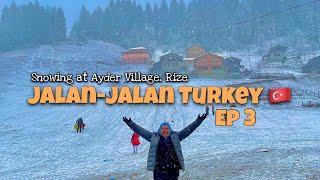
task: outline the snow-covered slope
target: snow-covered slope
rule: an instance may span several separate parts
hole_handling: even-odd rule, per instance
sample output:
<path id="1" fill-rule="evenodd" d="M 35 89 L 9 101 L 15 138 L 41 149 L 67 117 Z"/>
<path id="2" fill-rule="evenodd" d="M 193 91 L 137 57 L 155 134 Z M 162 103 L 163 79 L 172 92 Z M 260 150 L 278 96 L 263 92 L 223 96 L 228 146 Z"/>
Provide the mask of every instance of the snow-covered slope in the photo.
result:
<path id="1" fill-rule="evenodd" d="M 64 44 L 55 47 L 43 46 L 39 48 L 5 53 L 0 55 L 0 64 L 2 68 L 0 75 L 1 83 L 0 90 L 0 120 L 1 124 L 0 133 L 0 179 L 20 179 L 26 177 L 30 179 L 100 179 L 113 176 L 119 179 L 151 179 L 153 173 L 145 171 L 149 144 L 143 138 L 137 155 L 132 154 L 132 148 L 130 142 L 132 132 L 122 121 L 123 116 L 129 116 L 136 122 L 147 129 L 155 131 L 163 120 L 173 121 L 172 125 L 175 130 L 180 130 L 194 120 L 199 113 L 203 113 L 205 107 L 193 104 L 182 105 L 177 102 L 175 105 L 118 105 L 108 106 L 102 101 L 95 105 L 38 105 L 32 106 L 27 104 L 27 99 L 32 96 L 32 88 L 35 84 L 30 82 L 30 72 L 37 71 L 44 73 L 53 73 L 57 71 L 68 73 L 81 72 L 85 70 L 89 72 L 122 72 L 128 70 L 145 70 L 142 66 L 120 66 L 118 62 L 120 53 L 123 49 L 112 45 L 99 42 L 91 42 L 83 46 L 77 46 Z M 253 179 L 259 177 L 263 179 L 298 178 L 320 178 L 320 168 L 318 152 L 320 152 L 319 129 L 319 109 L 303 109 L 291 105 L 285 106 L 271 106 L 262 102 L 259 106 L 255 106 L 257 113 L 257 122 L 254 127 L 245 127 L 240 119 L 233 127 L 216 127 L 212 114 L 192 135 L 182 142 L 182 146 L 186 163 L 186 171 L 182 173 L 181 179 Z M 290 85 L 301 88 L 308 85 L 310 89 L 318 88 L 319 79 L 293 82 L 289 81 L 280 81 L 267 86 L 280 85 Z M 238 83 L 236 80 L 219 80 L 204 79 L 193 80 L 189 83 L 195 86 L 208 85 L 222 85 Z M 72 126 L 78 117 L 82 117 L 87 125 L 83 133 L 76 134 Z M 108 63 L 100 65 L 96 69 L 96 59 Z M 246 106 L 238 106 L 237 108 L 241 113 Z M 108 85 L 100 85 L 101 90 L 107 89 Z"/>

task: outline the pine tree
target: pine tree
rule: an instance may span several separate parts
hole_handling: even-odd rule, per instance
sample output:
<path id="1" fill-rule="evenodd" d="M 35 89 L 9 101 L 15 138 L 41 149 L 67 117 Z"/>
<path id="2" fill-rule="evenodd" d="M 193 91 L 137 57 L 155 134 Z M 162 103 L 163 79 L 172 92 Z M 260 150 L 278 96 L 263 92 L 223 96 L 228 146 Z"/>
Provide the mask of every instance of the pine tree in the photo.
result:
<path id="1" fill-rule="evenodd" d="M 90 14 L 84 5 L 83 4 L 80 14 L 79 19 L 74 25 L 72 28 L 70 36 L 71 36 L 71 38 L 79 42 L 85 42 L 88 40 L 89 36 L 90 18 Z"/>
<path id="2" fill-rule="evenodd" d="M 168 37 L 169 19 L 169 9 L 166 0 L 162 0 L 161 5 L 159 11 L 159 26 L 160 24 L 159 33 L 159 43 L 162 44 L 166 43 L 167 37 Z"/>
<path id="3" fill-rule="evenodd" d="M 103 13 L 102 17 L 101 30 L 101 35 L 100 39 L 107 41 L 110 41 L 110 37 L 111 37 L 112 30 L 111 27 L 112 29 L 111 17 L 108 6 L 106 6 Z"/>
<path id="4" fill-rule="evenodd" d="M 90 25 L 89 27 L 90 31 L 89 36 L 93 39 L 97 39 L 95 40 L 101 39 L 102 35 L 102 24 L 104 12 L 103 11 L 100 7 L 99 7 L 95 9 L 90 18 Z"/>
<path id="5" fill-rule="evenodd" d="M 145 14 L 145 27 L 146 31 L 150 37 L 152 37 L 154 32 L 153 21 L 153 16 L 152 9 L 150 3 L 147 3 L 146 6 L 144 16 Z"/>
<path id="6" fill-rule="evenodd" d="M 55 15 L 55 20 L 53 24 L 55 33 L 56 34 L 54 38 L 56 42 L 60 42 L 65 40 L 66 38 L 66 20 L 64 14 L 64 13 L 61 7 L 58 7 L 58 8 Z"/>
<path id="7" fill-rule="evenodd" d="M 1 16 L 1 21 L 0 22 L 3 24 L 7 22 L 8 22 L 9 16 L 9 9 L 7 5 L 6 4 L 2 11 Z"/>

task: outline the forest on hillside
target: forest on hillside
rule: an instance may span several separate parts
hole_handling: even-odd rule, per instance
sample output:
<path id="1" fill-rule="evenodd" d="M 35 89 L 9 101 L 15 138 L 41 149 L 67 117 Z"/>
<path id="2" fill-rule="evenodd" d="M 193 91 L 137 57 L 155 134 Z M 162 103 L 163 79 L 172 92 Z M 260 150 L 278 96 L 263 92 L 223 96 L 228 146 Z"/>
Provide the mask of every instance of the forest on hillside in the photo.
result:
<path id="1" fill-rule="evenodd" d="M 14 2 L 11 6 L 3 8 L 0 25 L 0 50 L 4 51 L 41 44 L 51 44 L 68 39 L 78 43 L 86 42 L 91 39 L 107 41 L 126 48 L 136 46 L 145 46 L 149 48 L 165 47 L 176 48 L 185 47 L 191 44 L 200 44 L 209 49 L 222 50 L 230 50 L 244 48 L 248 45 L 260 43 L 279 38 L 285 38 L 303 41 L 313 47 L 320 47 L 320 2 L 309 0 L 270 0 L 266 1 L 248 0 L 193 0 L 187 4 L 182 0 L 171 0 L 169 4 L 164 0 L 151 6 L 148 2 L 145 7 L 131 0 L 111 0 L 105 8 L 97 7 L 91 14 L 84 5 L 78 19 L 72 27 L 71 31 L 67 36 L 64 13 L 60 7 L 42 7 L 36 2 L 18 6 Z"/>
<path id="2" fill-rule="evenodd" d="M 40 44 L 53 44 L 57 42 L 63 41 L 67 39 L 66 32 L 66 21 L 63 10 L 59 7 L 49 7 L 45 8 L 39 5 L 37 1 L 34 3 L 30 3 L 23 5 L 17 5 L 16 3 L 12 3 L 9 7 L 7 6 L 4 7 L 1 14 L 0 29 L 0 51 L 6 51 L 24 48 L 33 47 Z"/>

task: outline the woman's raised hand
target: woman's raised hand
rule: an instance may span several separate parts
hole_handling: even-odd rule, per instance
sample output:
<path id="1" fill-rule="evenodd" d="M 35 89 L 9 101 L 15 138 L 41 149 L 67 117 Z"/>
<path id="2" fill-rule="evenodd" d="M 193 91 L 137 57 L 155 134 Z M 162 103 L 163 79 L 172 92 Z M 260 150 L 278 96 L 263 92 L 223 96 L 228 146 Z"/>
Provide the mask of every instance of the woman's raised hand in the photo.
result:
<path id="1" fill-rule="evenodd" d="M 210 107 L 206 106 L 206 112 L 200 116 L 200 114 L 198 115 L 198 119 L 205 120 L 209 113 L 209 108 Z"/>
<path id="2" fill-rule="evenodd" d="M 128 118 L 124 116 L 123 119 L 124 122 L 127 123 L 131 121 L 131 118 L 128 119 Z"/>

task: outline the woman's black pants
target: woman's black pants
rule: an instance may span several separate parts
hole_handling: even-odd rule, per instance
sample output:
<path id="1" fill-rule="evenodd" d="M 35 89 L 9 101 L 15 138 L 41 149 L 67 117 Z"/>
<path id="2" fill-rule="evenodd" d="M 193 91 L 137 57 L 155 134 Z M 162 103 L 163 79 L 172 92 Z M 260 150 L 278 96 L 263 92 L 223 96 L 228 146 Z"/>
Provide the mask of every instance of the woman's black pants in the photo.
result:
<path id="1" fill-rule="evenodd" d="M 179 170 L 164 171 L 156 170 L 153 172 L 154 180 L 178 180 L 179 174 Z"/>

